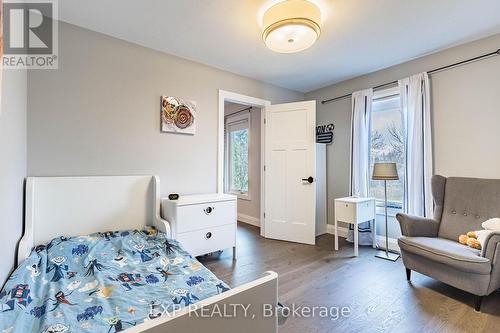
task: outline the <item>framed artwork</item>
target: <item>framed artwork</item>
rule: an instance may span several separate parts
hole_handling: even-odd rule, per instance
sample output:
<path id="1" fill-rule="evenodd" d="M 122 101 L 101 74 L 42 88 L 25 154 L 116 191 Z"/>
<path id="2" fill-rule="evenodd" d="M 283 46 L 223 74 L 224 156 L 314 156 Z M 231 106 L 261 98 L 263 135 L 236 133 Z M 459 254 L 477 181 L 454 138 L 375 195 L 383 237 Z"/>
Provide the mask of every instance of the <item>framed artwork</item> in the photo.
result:
<path id="1" fill-rule="evenodd" d="M 196 102 L 184 100 L 176 97 L 166 96 L 162 96 L 161 101 L 161 131 L 163 132 L 189 134 L 194 135 L 196 130 Z"/>

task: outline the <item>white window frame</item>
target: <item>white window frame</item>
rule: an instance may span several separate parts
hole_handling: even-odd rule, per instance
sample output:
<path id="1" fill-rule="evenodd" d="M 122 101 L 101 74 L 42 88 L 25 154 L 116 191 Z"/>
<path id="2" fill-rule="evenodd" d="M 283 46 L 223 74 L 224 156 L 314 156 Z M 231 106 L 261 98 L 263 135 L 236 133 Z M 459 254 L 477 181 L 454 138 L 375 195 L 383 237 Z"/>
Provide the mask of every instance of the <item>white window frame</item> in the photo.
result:
<path id="1" fill-rule="evenodd" d="M 250 184 L 251 180 L 251 160 L 252 156 L 251 135 L 251 115 L 250 111 L 235 115 L 230 115 L 225 118 L 225 124 L 224 128 L 225 136 L 225 171 L 225 179 L 227 180 L 225 183 L 225 192 L 235 195 L 240 199 L 247 200 L 251 200 L 251 188 Z M 230 154 L 231 148 L 230 146 L 231 142 L 228 128 L 232 125 L 236 125 L 239 123 L 246 123 L 248 131 L 248 191 L 246 192 L 237 191 L 231 188 L 231 165 Z"/>
<path id="2" fill-rule="evenodd" d="M 394 86 L 396 87 L 391 87 L 379 90 L 374 93 L 372 100 L 372 114 L 371 116 L 373 120 L 373 114 L 379 111 L 385 111 L 393 108 L 385 108 L 381 110 L 377 110 L 373 107 L 375 102 L 385 99 L 390 99 L 397 96 L 400 99 L 400 95 L 399 86 Z M 385 215 L 385 207 L 384 209 L 385 204 L 383 200 L 376 200 L 376 215 Z M 401 203 L 401 207 L 396 208 L 392 207 L 388 207 L 388 216 L 393 217 L 399 212 L 403 211 L 402 210 L 403 203 Z M 398 109 L 401 107 L 398 103 Z"/>

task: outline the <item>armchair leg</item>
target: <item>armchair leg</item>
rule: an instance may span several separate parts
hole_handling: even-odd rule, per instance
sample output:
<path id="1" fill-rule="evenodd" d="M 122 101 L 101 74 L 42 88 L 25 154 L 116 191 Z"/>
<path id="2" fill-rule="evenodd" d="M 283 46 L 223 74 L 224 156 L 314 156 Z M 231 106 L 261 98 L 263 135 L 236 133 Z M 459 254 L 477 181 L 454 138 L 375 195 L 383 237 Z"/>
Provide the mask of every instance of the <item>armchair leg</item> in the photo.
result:
<path id="1" fill-rule="evenodd" d="M 474 298 L 474 303 L 475 311 L 480 312 L 481 304 L 482 304 L 483 296 L 479 296 L 475 295 Z"/>
<path id="2" fill-rule="evenodd" d="M 407 268 L 404 269 L 406 269 L 406 273 L 407 281 L 410 281 L 411 279 L 411 270 Z"/>

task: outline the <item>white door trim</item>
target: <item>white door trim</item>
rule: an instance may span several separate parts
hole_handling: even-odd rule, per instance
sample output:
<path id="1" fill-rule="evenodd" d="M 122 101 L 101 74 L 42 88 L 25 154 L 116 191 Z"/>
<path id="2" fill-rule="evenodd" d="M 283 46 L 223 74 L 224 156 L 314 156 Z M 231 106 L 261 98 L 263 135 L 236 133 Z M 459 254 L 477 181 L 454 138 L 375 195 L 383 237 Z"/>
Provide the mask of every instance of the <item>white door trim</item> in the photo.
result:
<path id="1" fill-rule="evenodd" d="M 265 201 L 264 202 L 265 188 L 264 184 L 265 175 L 263 170 L 265 163 L 265 128 L 264 124 L 265 114 L 265 108 L 271 105 L 271 102 L 266 100 L 219 89 L 218 94 L 219 98 L 218 103 L 218 119 L 217 162 L 217 193 L 223 193 L 224 191 L 223 177 L 224 173 L 224 101 L 229 101 L 261 108 L 260 117 L 261 115 L 261 160 L 260 201 L 260 228 L 261 236 L 265 235 L 264 215 Z"/>

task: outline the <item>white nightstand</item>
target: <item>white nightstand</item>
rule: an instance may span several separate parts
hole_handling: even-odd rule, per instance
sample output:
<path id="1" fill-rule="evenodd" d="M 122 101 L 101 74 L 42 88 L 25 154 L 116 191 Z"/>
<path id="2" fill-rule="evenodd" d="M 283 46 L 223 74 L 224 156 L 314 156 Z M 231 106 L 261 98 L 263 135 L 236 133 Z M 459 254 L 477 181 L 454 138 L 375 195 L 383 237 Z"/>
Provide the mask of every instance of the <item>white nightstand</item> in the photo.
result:
<path id="1" fill-rule="evenodd" d="M 235 259 L 237 218 L 236 203 L 237 199 L 235 195 L 219 194 L 207 194 L 205 195 L 181 195 L 178 200 L 170 200 L 167 198 L 162 198 L 161 203 L 161 209 L 162 217 L 170 222 L 172 231 L 172 238 L 177 239 L 191 255 L 197 256 L 233 247 L 233 257 Z"/>
<path id="2" fill-rule="evenodd" d="M 335 225 L 335 250 L 338 251 L 338 222 L 342 222 L 350 224 L 354 224 L 354 256 L 358 256 L 358 224 L 369 221 L 371 222 L 373 234 L 373 247 L 376 248 L 376 239 L 375 235 L 376 225 L 376 215 L 375 198 L 364 198 L 346 197 L 335 199 L 335 215 L 334 219 Z"/>

